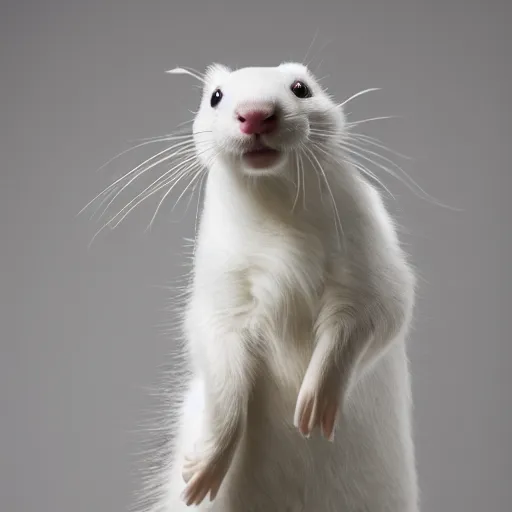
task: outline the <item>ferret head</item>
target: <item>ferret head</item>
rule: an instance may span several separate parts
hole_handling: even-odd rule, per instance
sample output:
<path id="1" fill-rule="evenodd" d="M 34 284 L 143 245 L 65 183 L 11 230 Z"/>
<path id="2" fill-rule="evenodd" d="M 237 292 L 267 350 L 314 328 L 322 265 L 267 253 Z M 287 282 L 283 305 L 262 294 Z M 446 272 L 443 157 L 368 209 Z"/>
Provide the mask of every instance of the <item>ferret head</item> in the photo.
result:
<path id="1" fill-rule="evenodd" d="M 285 63 L 275 67 L 247 67 L 233 71 L 221 65 L 213 65 L 208 68 L 205 77 L 201 102 L 194 121 L 193 130 L 198 159 L 208 168 L 217 160 L 240 172 L 252 175 L 275 174 L 282 172 L 301 154 L 309 160 L 313 146 L 329 153 L 329 144 L 339 141 L 344 128 L 345 120 L 341 107 L 334 103 L 305 65 L 294 63 Z"/>

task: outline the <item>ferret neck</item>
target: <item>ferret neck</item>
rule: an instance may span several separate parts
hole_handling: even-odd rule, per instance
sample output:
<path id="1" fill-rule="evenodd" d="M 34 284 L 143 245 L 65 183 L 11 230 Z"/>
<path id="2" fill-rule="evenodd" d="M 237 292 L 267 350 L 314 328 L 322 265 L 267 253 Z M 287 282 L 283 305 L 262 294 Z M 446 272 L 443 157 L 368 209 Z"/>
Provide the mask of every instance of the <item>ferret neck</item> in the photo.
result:
<path id="1" fill-rule="evenodd" d="M 307 210 L 311 212 L 317 209 L 322 202 L 321 196 L 322 192 L 317 174 L 306 167 L 299 169 L 292 165 L 288 168 L 282 169 L 278 175 L 249 176 L 236 169 L 229 168 L 222 164 L 215 164 L 209 171 L 205 202 L 211 202 L 222 208 L 227 208 L 232 211 L 234 215 L 242 215 L 246 213 L 251 215 L 278 216 L 283 220 L 302 214 Z"/>

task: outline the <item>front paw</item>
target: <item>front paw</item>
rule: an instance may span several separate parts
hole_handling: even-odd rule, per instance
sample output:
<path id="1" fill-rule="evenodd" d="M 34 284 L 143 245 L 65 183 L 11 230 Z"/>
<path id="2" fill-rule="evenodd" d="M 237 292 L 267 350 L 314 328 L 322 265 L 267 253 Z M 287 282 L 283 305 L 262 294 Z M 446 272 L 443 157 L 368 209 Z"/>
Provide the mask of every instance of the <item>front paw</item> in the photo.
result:
<path id="1" fill-rule="evenodd" d="M 334 431 L 339 409 L 342 392 L 341 379 L 339 379 L 334 371 L 329 375 L 324 375 L 323 378 L 310 375 L 308 371 L 300 389 L 296 405 L 294 417 L 294 425 L 304 436 L 309 437 L 316 427 L 320 427 L 322 433 L 328 440 L 333 441 L 334 437 Z"/>
<path id="2" fill-rule="evenodd" d="M 225 477 L 229 468 L 232 457 L 231 450 L 212 447 L 200 453 L 196 453 L 185 457 L 185 462 L 183 466 L 182 475 L 187 485 L 182 495 L 182 499 L 186 502 L 187 506 L 198 505 L 210 494 L 210 501 L 214 500 Z"/>

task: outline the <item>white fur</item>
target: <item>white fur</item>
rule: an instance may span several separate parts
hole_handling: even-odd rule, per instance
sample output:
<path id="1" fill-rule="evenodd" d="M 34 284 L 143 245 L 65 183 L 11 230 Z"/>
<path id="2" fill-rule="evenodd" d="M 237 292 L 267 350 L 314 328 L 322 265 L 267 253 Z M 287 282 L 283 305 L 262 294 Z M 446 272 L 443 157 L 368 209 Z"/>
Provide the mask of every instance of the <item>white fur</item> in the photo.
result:
<path id="1" fill-rule="evenodd" d="M 409 374 L 405 346 L 413 309 L 415 279 L 398 242 L 394 226 L 376 189 L 348 162 L 338 144 L 346 131 L 343 110 L 330 99 L 307 69 L 300 64 L 284 64 L 274 68 L 246 68 L 235 71 L 213 65 L 205 75 L 203 98 L 193 126 L 198 156 L 208 168 L 206 192 L 195 249 L 193 277 L 185 320 L 186 340 L 193 374 L 180 411 L 172 456 L 167 462 L 162 493 L 154 511 L 179 512 L 191 509 L 218 512 L 418 512 L 418 495 L 410 416 L 411 406 Z M 240 135 L 233 112 L 238 104 L 255 100 L 273 101 L 285 115 L 279 133 L 264 140 L 286 154 L 277 167 L 256 173 L 244 167 L 239 154 L 247 142 Z M 318 416 L 340 404 L 334 437 L 330 443 L 317 427 L 307 439 L 295 427 L 313 405 Z M 216 498 L 188 508 L 180 496 L 187 485 L 183 477 L 208 491 L 216 478 L 223 480 Z M 313 90 L 313 98 L 300 99 L 291 94 L 290 85 L 299 78 Z M 210 107 L 210 95 L 219 86 L 225 96 L 215 110 Z"/>

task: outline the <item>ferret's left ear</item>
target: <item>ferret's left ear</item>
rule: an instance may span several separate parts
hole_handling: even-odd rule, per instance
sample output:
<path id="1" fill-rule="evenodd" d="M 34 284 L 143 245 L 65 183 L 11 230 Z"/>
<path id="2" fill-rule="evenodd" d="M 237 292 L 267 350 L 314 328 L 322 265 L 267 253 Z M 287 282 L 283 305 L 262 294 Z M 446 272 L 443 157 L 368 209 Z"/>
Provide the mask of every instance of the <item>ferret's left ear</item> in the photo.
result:
<path id="1" fill-rule="evenodd" d="M 222 64 L 217 63 L 213 63 L 207 67 L 206 71 L 204 75 L 206 82 L 212 81 L 216 82 L 223 79 L 233 71 L 230 68 Z"/>
<path id="2" fill-rule="evenodd" d="M 205 79 L 203 75 L 194 69 L 182 67 L 177 67 L 166 71 L 166 73 L 173 74 L 175 74 L 188 75 L 193 77 L 200 81 L 200 82 L 205 83 Z"/>
<path id="3" fill-rule="evenodd" d="M 207 67 L 207 72 L 229 73 L 233 72 L 232 71 L 228 66 L 218 63 L 214 63 Z"/>

